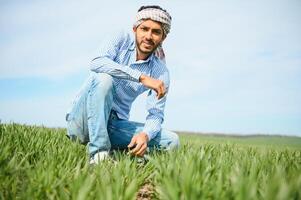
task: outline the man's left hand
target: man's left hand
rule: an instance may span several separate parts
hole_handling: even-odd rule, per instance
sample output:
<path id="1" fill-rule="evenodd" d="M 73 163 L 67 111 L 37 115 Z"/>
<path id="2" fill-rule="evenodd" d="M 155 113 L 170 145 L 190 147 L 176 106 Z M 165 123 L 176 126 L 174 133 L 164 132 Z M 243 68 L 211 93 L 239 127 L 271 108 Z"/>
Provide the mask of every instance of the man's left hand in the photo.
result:
<path id="1" fill-rule="evenodd" d="M 133 155 L 142 157 L 144 154 L 147 148 L 148 138 L 147 134 L 143 132 L 142 132 L 138 134 L 133 136 L 129 145 L 128 144 L 128 148 L 134 148 L 129 152 Z"/>

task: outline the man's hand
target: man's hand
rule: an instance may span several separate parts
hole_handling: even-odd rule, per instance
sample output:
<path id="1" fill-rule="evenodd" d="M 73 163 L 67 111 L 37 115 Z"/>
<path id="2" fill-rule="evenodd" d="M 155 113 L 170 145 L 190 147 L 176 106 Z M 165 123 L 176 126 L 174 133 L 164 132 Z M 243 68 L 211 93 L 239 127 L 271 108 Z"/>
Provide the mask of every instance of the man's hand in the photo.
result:
<path id="1" fill-rule="evenodd" d="M 165 95 L 166 91 L 165 85 L 164 85 L 163 81 L 151 78 L 151 77 L 145 75 L 141 75 L 139 79 L 140 82 L 145 86 L 156 91 L 157 93 L 157 98 L 160 99 Z"/>
<path id="2" fill-rule="evenodd" d="M 133 155 L 134 155 L 142 157 L 144 154 L 147 148 L 148 137 L 146 133 L 142 132 L 138 134 L 133 136 L 129 145 L 128 144 L 128 148 L 134 148 L 129 152 Z"/>

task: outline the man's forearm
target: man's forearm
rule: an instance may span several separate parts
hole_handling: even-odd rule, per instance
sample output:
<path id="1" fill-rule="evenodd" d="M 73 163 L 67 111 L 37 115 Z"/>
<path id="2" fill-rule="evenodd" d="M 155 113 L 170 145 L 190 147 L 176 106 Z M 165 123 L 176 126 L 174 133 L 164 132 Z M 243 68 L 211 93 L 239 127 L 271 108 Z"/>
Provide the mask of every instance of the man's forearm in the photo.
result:
<path id="1" fill-rule="evenodd" d="M 141 75 L 139 78 L 139 81 L 145 86 L 156 91 L 157 95 L 157 98 L 160 99 L 166 94 L 166 88 L 164 82 L 160 80 L 152 78 L 146 75 L 142 74 Z"/>
<path id="2" fill-rule="evenodd" d="M 140 78 L 142 73 L 140 71 L 136 70 L 133 69 L 128 66 L 124 66 L 117 63 L 112 60 L 111 59 L 104 56 L 102 57 L 98 57 L 92 60 L 90 64 L 90 70 L 97 73 L 106 73 L 112 76 L 117 78 L 130 80 L 132 81 L 139 82 L 139 78 Z"/>
<path id="3" fill-rule="evenodd" d="M 144 128 L 142 132 L 145 132 L 148 136 L 149 140 L 153 139 L 158 133 L 159 131 L 160 133 L 161 128 L 161 124 L 163 120 L 159 118 L 154 116 L 155 117 L 149 118 L 146 120 Z"/>

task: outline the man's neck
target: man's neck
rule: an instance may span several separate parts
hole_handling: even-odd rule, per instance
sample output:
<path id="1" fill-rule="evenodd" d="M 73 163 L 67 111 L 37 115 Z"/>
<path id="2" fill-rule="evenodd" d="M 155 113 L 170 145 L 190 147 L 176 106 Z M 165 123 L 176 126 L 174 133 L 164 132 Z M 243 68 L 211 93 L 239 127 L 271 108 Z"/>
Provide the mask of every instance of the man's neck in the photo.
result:
<path id="1" fill-rule="evenodd" d="M 147 54 L 143 53 L 138 50 L 136 52 L 136 61 L 143 60 L 147 60 L 148 58 L 152 53 Z"/>

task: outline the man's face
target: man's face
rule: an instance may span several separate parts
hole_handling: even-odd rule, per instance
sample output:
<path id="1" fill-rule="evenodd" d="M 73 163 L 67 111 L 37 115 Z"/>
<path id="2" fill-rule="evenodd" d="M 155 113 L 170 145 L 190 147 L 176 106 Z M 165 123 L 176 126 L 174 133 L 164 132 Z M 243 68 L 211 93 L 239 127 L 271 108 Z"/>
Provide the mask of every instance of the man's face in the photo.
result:
<path id="1" fill-rule="evenodd" d="M 163 31 L 163 30 L 160 23 L 150 20 L 145 20 L 137 27 L 133 29 L 135 33 L 136 39 L 136 45 L 138 52 L 138 54 L 141 53 L 145 55 L 150 55 L 158 46 L 165 38 Z"/>

